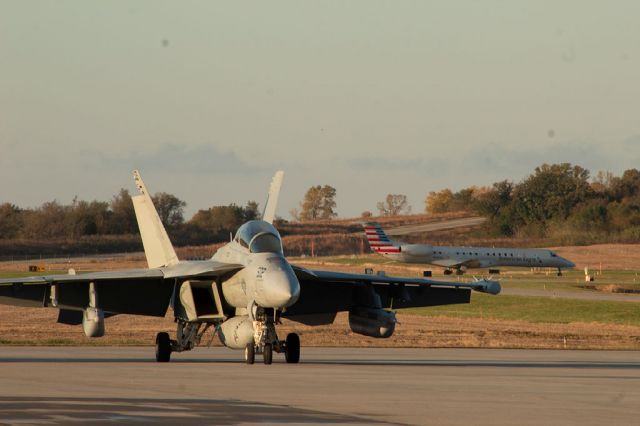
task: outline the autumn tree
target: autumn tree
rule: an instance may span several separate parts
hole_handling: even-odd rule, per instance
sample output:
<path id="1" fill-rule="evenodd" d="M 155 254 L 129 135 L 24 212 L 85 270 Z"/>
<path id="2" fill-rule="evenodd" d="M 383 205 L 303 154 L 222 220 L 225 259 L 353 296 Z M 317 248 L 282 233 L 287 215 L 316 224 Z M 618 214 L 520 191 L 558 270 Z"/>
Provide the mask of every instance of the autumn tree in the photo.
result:
<path id="1" fill-rule="evenodd" d="M 536 168 L 535 172 L 514 188 L 512 204 L 517 217 L 524 223 L 536 223 L 543 224 L 551 218 L 563 220 L 567 218 L 574 207 L 583 202 L 593 195 L 593 190 L 589 183 L 589 171 L 579 166 L 566 163 L 549 165 L 545 164 Z"/>
<path id="2" fill-rule="evenodd" d="M 109 205 L 111 212 L 108 228 L 108 233 L 113 234 L 134 234 L 138 232 L 137 222 L 133 205 L 129 191 L 123 188 L 112 199 Z"/>
<path id="3" fill-rule="evenodd" d="M 0 204 L 0 239 L 11 239 L 17 237 L 22 227 L 22 210 L 18 207 L 10 203 Z"/>
<path id="4" fill-rule="evenodd" d="M 167 227 L 174 227 L 184 223 L 184 207 L 186 206 L 186 202 L 185 202 L 174 195 L 164 192 L 159 192 L 151 197 L 162 223 Z"/>
<path id="5" fill-rule="evenodd" d="M 425 211 L 430 214 L 442 213 L 450 211 L 452 200 L 453 202 L 453 192 L 449 189 L 444 189 L 437 192 L 429 192 L 425 201 Z"/>
<path id="6" fill-rule="evenodd" d="M 330 219 L 337 216 L 334 210 L 336 207 L 335 196 L 336 198 L 336 189 L 328 185 L 318 186 L 312 186 L 305 194 L 303 202 L 299 204 L 301 208 L 298 216 L 299 220 L 305 221 L 307 220 L 326 219 Z"/>
<path id="7" fill-rule="evenodd" d="M 259 204 L 255 201 L 248 201 L 244 209 L 244 221 L 257 220 L 261 218 L 261 214 L 259 210 Z"/>
<path id="8" fill-rule="evenodd" d="M 388 194 L 385 200 L 377 203 L 377 208 L 382 216 L 396 216 L 402 214 L 406 214 L 410 212 L 411 208 L 407 200 L 407 196 L 403 194 Z"/>

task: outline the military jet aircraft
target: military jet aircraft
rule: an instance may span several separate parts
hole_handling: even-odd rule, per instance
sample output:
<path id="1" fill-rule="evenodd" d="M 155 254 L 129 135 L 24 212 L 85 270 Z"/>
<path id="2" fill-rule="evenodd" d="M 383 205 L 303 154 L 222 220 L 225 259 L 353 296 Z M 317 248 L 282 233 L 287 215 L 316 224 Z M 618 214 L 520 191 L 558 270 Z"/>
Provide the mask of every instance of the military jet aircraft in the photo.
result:
<path id="1" fill-rule="evenodd" d="M 99 337 L 105 334 L 105 318 L 115 315 L 124 314 L 164 317 L 171 305 L 177 326 L 175 340 L 166 332 L 158 333 L 156 339 L 156 361 L 168 362 L 172 353 L 190 350 L 200 343 L 207 330 L 212 330 L 228 348 L 244 350 L 246 363 L 253 364 L 257 353 L 261 354 L 265 364 L 272 364 L 273 352 L 283 353 L 287 363 L 297 363 L 300 358 L 300 339 L 296 333 L 290 333 L 282 341 L 275 331 L 282 318 L 310 325 L 331 324 L 338 312 L 349 311 L 349 327 L 357 334 L 385 339 L 393 334 L 396 324 L 395 313 L 389 309 L 462 303 L 469 303 L 471 290 L 493 294 L 501 292 L 497 281 L 484 280 L 471 283 L 445 282 L 417 278 L 321 271 L 314 271 L 290 264 L 284 256 L 281 238 L 273 224 L 283 173 L 278 171 L 273 179 L 262 219 L 249 221 L 240 227 L 231 241 L 216 252 L 211 259 L 202 261 L 179 261 L 139 172 L 134 171 L 135 182 L 140 194 L 132 198 L 149 268 L 78 274 L 36 276 L 0 280 L 0 303 L 24 306 L 50 307 L 59 309 L 58 323 L 82 325 L 87 337 Z"/>
<path id="2" fill-rule="evenodd" d="M 558 255 L 551 250 L 541 249 L 447 246 L 433 246 L 426 244 L 405 244 L 390 240 L 380 225 L 374 221 L 363 224 L 366 237 L 370 246 L 373 251 L 397 262 L 430 264 L 445 267 L 445 274 L 451 274 L 454 268 L 457 275 L 461 275 L 469 268 L 490 268 L 498 266 L 533 267 L 544 267 L 557 268 L 560 276 L 562 270 L 575 267 L 574 263 Z"/>

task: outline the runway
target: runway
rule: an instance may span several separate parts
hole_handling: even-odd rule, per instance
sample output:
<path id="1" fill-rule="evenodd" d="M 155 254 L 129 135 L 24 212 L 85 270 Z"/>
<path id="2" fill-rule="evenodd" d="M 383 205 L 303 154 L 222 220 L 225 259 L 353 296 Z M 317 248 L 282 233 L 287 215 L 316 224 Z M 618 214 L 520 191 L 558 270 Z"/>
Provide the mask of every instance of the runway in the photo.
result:
<path id="1" fill-rule="evenodd" d="M 0 347 L 0 424 L 34 423 L 61 424 L 72 420 L 102 424 L 130 423 L 247 425 L 252 424 L 427 424 L 442 425 L 635 424 L 640 416 L 640 352 L 446 349 L 381 349 L 303 348 L 301 365 L 287 365 L 281 357 L 274 357 L 274 365 L 244 365 L 241 352 L 220 348 L 200 348 L 188 353 L 174 354 L 169 365 L 154 362 L 152 347 Z"/>
<path id="2" fill-rule="evenodd" d="M 418 224 L 406 225 L 385 230 L 385 233 L 390 236 L 400 236 L 409 234 L 435 231 L 480 225 L 486 221 L 486 217 L 469 217 L 465 218 L 448 220 L 423 224 Z"/>

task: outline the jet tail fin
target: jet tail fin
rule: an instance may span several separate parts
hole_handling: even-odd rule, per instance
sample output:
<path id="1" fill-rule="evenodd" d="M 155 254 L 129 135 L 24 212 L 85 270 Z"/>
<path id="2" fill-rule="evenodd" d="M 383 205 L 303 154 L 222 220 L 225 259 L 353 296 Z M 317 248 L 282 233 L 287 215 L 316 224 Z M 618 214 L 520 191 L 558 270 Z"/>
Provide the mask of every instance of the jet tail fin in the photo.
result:
<path id="1" fill-rule="evenodd" d="M 400 245 L 397 243 L 389 239 L 380 225 L 380 224 L 373 222 L 363 223 L 366 237 L 372 251 L 379 253 L 400 253 Z"/>
<path id="2" fill-rule="evenodd" d="M 132 197 L 135 212 L 149 268 L 155 268 L 175 264 L 179 261 L 165 229 L 152 201 L 151 197 L 138 171 L 134 169 L 133 173 L 135 182 L 140 194 Z"/>
<path id="3" fill-rule="evenodd" d="M 280 191 L 283 180 L 284 172 L 280 170 L 276 172 L 272 179 L 267 200 L 264 210 L 262 220 L 263 220 L 269 223 L 273 223 L 277 206 Z"/>

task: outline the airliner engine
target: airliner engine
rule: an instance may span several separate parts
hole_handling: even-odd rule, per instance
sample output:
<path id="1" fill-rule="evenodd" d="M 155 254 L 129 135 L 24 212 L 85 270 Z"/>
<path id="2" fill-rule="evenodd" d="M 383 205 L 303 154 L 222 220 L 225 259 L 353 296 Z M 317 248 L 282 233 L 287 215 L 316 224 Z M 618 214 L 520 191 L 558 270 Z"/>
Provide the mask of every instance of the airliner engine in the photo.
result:
<path id="1" fill-rule="evenodd" d="M 424 259 L 423 263 L 429 263 L 433 256 L 433 247 L 429 245 L 419 244 L 409 244 L 407 245 L 402 245 L 401 249 L 401 253 L 407 256 L 415 256 Z"/>
<path id="2" fill-rule="evenodd" d="M 360 307 L 354 307 L 349 310 L 349 324 L 352 331 L 356 333 L 371 337 L 380 338 L 389 338 L 393 333 L 395 328 L 396 320 L 395 313 L 378 308 Z"/>
<path id="3" fill-rule="evenodd" d="M 218 333 L 221 342 L 226 346 L 233 349 L 242 349 L 254 341 L 254 330 L 252 322 L 247 315 L 242 316 L 236 316 L 223 322 L 219 328 Z"/>

